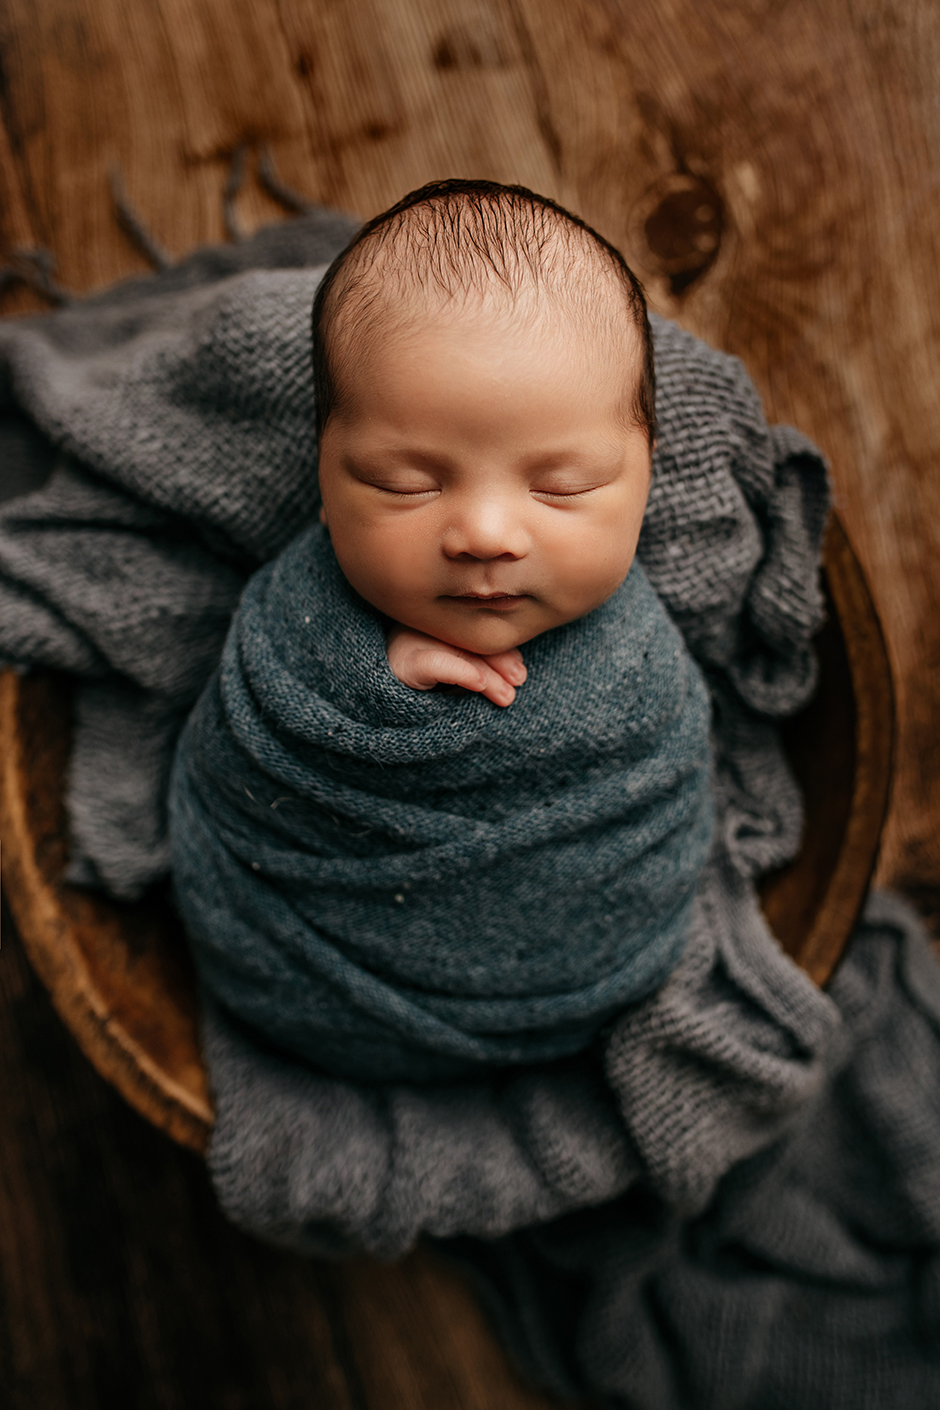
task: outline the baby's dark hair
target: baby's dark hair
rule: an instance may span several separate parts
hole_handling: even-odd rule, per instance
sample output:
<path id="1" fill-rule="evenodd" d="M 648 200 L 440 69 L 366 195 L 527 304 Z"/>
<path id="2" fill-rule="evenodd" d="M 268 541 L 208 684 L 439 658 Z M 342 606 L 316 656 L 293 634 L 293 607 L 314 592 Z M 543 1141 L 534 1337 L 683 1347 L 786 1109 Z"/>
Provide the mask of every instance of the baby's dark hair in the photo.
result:
<path id="1" fill-rule="evenodd" d="M 451 179 L 422 186 L 364 225 L 327 269 L 312 306 L 313 360 L 318 440 L 338 402 L 337 368 L 331 333 L 341 308 L 354 332 L 366 329 L 386 292 L 368 277 L 383 254 L 392 254 L 395 276 L 418 291 L 436 287 L 445 296 L 484 291 L 496 280 L 513 296 L 525 286 L 541 287 L 547 275 L 565 275 L 565 294 L 577 298 L 586 281 L 577 278 L 589 265 L 614 273 L 625 295 L 628 317 L 640 341 L 640 370 L 630 414 L 633 422 L 646 432 L 651 446 L 655 436 L 655 376 L 651 334 L 643 288 L 618 250 L 586 223 L 552 200 L 521 187 L 480 180 Z"/>

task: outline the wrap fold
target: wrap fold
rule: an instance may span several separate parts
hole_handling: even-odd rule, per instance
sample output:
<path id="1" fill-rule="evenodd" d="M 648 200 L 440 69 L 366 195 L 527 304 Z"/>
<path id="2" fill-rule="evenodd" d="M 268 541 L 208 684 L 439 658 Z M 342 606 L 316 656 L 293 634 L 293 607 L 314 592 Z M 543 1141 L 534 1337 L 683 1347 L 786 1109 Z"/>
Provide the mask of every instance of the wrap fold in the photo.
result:
<path id="1" fill-rule="evenodd" d="M 363 1246 L 386 1258 L 403 1254 L 423 1232 L 442 1238 L 464 1233 L 489 1238 L 616 1198 L 640 1180 L 680 1215 L 700 1214 L 731 1167 L 775 1142 L 818 1094 L 831 1067 L 841 1058 L 839 1009 L 777 948 L 741 882 L 733 883 L 714 862 L 708 869 L 696 906 L 688 949 L 669 979 L 652 997 L 616 1020 L 598 1051 L 487 1080 L 430 1086 L 346 1083 L 293 1066 L 272 1052 L 255 1062 L 256 1040 L 211 1001 L 205 1011 L 205 1043 L 211 1070 L 224 1073 L 210 1160 L 217 1192 L 230 1217 L 270 1238 L 324 1253 Z M 714 905 L 725 905 L 729 886 L 738 892 L 738 913 L 717 926 Z M 365 1168 L 373 1172 L 367 1188 L 361 1184 Z"/>

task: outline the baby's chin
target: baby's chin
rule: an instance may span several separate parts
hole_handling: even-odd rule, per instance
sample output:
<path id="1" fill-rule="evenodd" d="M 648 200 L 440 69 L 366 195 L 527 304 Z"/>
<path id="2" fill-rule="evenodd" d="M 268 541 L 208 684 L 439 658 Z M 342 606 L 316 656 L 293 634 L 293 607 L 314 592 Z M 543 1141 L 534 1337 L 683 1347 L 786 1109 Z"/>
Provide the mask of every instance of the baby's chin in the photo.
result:
<path id="1" fill-rule="evenodd" d="M 494 609 L 476 608 L 435 613 L 421 621 L 402 623 L 452 646 L 482 656 L 496 655 L 523 645 L 559 623 L 520 607 L 516 610 L 500 611 Z"/>
<path id="2" fill-rule="evenodd" d="M 488 634 L 475 633 L 471 635 L 462 633 L 449 634 L 446 638 L 440 637 L 450 645 L 480 656 L 493 656 L 522 646 L 536 637 L 549 628 L 509 634 L 501 633 Z"/>

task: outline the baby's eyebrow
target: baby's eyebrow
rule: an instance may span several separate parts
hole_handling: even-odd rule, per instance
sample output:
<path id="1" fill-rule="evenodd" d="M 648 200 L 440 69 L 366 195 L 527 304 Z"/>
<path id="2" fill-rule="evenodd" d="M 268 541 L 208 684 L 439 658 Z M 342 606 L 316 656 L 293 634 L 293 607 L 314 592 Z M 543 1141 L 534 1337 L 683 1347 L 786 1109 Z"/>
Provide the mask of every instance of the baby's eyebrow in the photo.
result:
<path id="1" fill-rule="evenodd" d="M 451 470 L 454 465 L 454 460 L 445 453 L 425 451 L 415 447 L 406 446 L 394 449 L 391 453 L 393 458 L 405 460 L 411 465 L 430 470 Z"/>
<path id="2" fill-rule="evenodd" d="M 523 470 L 528 474 L 549 473 L 556 471 L 596 472 L 607 455 L 598 455 L 596 451 L 588 453 L 578 446 L 555 450 L 540 452 L 526 458 L 522 463 Z"/>
<path id="3" fill-rule="evenodd" d="M 525 464 L 527 469 L 534 470 L 549 470 L 561 467 L 568 467 L 584 458 L 575 447 L 557 450 L 540 452 L 526 458 Z"/>
<path id="4" fill-rule="evenodd" d="M 380 451 L 354 452 L 347 455 L 347 462 L 354 467 L 366 470 L 419 468 L 428 471 L 450 471 L 453 467 L 453 462 L 446 455 L 429 452 L 405 445 L 384 448 Z"/>

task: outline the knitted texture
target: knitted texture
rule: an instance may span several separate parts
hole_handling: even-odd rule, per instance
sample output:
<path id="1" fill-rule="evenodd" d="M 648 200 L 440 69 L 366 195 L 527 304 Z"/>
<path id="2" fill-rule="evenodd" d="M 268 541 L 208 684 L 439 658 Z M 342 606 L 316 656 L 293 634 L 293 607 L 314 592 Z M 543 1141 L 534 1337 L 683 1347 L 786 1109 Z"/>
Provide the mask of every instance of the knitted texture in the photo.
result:
<path id="1" fill-rule="evenodd" d="M 139 895 L 167 869 L 166 788 L 176 734 L 219 658 L 229 620 L 250 571 L 280 550 L 317 508 L 309 314 L 321 270 L 357 226 L 334 212 L 321 211 L 262 231 L 236 246 L 198 251 L 179 266 L 153 277 L 133 280 L 51 314 L 0 323 L 0 464 L 9 463 L 14 486 L 49 482 L 0 511 L 0 658 L 16 666 L 46 665 L 75 674 L 95 687 L 79 686 L 68 795 L 72 834 L 72 878 L 129 898 Z"/>
<path id="2" fill-rule="evenodd" d="M 829 992 L 838 1021 L 823 1062 L 826 1080 L 805 1083 L 785 1123 L 763 1106 L 768 1140 L 762 1149 L 730 1167 L 705 1208 L 685 1219 L 669 1200 L 671 1181 L 639 1180 L 625 1198 L 486 1243 L 464 1238 L 441 1247 L 471 1273 L 512 1353 L 531 1376 L 563 1397 L 590 1392 L 592 1404 L 624 1410 L 865 1410 L 940 1404 L 940 968 L 917 921 L 900 899 L 874 894 Z M 680 1135 L 686 1153 L 665 1150 L 673 1134 L 699 1105 L 701 1083 L 646 1087 L 643 1129 L 659 1143 L 659 1169 L 688 1161 L 691 1149 Z M 685 988 L 684 1006 L 698 1009 L 697 1066 L 707 1043 L 718 1066 L 750 1024 L 725 1004 L 693 998 L 686 974 L 674 987 Z M 698 1161 L 710 1159 L 721 1123 L 698 1125 Z M 793 1038 L 814 1028 L 811 1005 L 786 1025 Z M 752 1109 L 752 1137 L 760 1137 L 761 1106 L 742 1099 L 738 1110 Z M 726 1066 L 728 1097 L 741 1061 Z M 664 1023 L 658 1045 L 664 1055 L 671 1044 Z M 619 1063 L 627 1057 L 628 1034 L 620 1034 Z M 654 1136 L 657 1114 L 666 1129 Z"/>
<path id="3" fill-rule="evenodd" d="M 700 880 L 685 954 L 665 984 L 642 1004 L 625 1009 L 591 1052 L 514 1074 L 510 1068 L 483 1082 L 430 1086 L 341 1082 L 261 1050 L 251 1032 L 210 1001 L 205 1014 L 204 1039 L 218 1104 L 210 1160 L 217 1192 L 232 1218 L 269 1238 L 313 1251 L 364 1246 L 383 1256 L 401 1255 L 423 1232 L 442 1237 L 465 1233 L 488 1238 L 616 1197 L 641 1178 L 675 1213 L 698 1214 L 733 1165 L 775 1141 L 819 1090 L 838 1051 L 839 1014 L 832 1002 L 779 949 L 768 934 L 748 883 L 725 863 L 712 859 Z"/>
<path id="4" fill-rule="evenodd" d="M 511 708 L 502 710 L 478 695 L 414 691 L 391 674 L 381 619 L 346 583 L 323 525 L 316 524 L 249 582 L 234 620 L 220 670 L 190 718 L 179 745 L 171 803 L 174 886 L 206 990 L 266 1038 L 338 1076 L 418 1081 L 472 1072 L 475 1065 L 545 1061 L 584 1048 L 608 1018 L 658 987 L 680 956 L 687 937 L 692 899 L 711 835 L 708 693 L 700 673 L 637 563 L 615 595 L 585 618 L 544 634 L 523 647 L 530 676 Z"/>

